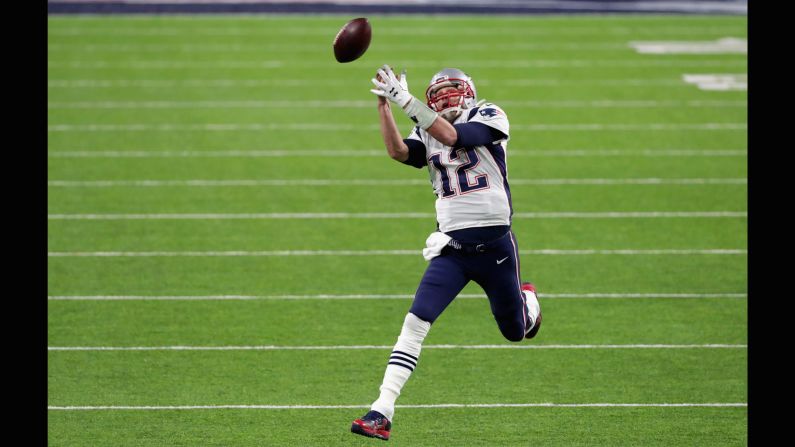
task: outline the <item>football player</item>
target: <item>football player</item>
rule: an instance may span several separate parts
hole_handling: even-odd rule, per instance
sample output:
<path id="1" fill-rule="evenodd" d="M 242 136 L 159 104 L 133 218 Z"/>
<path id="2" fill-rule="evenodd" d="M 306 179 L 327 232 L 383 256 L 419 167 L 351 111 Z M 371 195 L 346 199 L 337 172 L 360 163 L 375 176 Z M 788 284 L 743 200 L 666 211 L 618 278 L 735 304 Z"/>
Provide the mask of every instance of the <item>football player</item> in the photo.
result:
<path id="1" fill-rule="evenodd" d="M 367 414 L 352 423 L 351 432 L 366 436 L 389 440 L 396 399 L 418 362 L 422 344 L 432 324 L 469 281 L 475 281 L 486 292 L 493 315 L 502 334 L 507 339 L 515 342 L 535 337 L 541 325 L 541 312 L 534 285 L 521 281 L 518 248 L 515 236 L 511 230 L 512 203 L 507 174 L 507 143 L 509 139 L 509 122 L 505 112 L 495 104 L 477 100 L 475 85 L 470 77 L 459 69 L 446 68 L 433 75 L 423 101 L 409 93 L 404 69 L 399 79 L 388 65 L 384 65 L 372 81 L 375 87 L 371 92 L 377 95 L 381 131 L 389 157 L 418 169 L 427 167 L 436 197 L 437 230 L 428 237 L 423 255 L 429 261 L 388 362 L 378 398 Z M 391 111 L 391 104 L 399 106 L 416 125 L 406 139 L 401 137 Z"/>

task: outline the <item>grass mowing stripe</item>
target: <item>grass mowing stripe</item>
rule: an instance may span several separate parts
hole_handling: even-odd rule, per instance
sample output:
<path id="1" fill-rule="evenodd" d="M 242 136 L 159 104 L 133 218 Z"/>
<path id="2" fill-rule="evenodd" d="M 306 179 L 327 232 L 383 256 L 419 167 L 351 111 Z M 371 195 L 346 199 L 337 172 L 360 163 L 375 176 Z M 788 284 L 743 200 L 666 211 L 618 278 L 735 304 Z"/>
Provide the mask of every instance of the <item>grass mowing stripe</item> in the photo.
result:
<path id="1" fill-rule="evenodd" d="M 436 217 L 434 213 L 413 212 L 415 213 L 168 213 L 132 214 L 48 214 L 48 220 L 133 220 L 186 219 L 191 220 L 222 219 L 427 219 Z M 661 218 L 747 218 L 747 211 L 668 211 L 632 212 L 617 212 L 524 212 L 514 213 L 513 218 L 586 219 L 621 219 L 628 218 L 632 219 Z"/>
<path id="2" fill-rule="evenodd" d="M 121 186 L 148 187 L 193 186 L 201 187 L 248 186 L 400 186 L 428 186 L 428 180 L 412 179 L 357 179 L 345 180 L 323 179 L 274 179 L 266 180 L 248 179 L 226 180 L 205 180 L 193 179 L 191 180 L 95 180 L 91 181 L 67 180 L 48 180 L 47 185 L 53 187 L 117 187 Z M 664 185 L 668 184 L 683 185 L 726 184 L 747 184 L 747 178 L 605 178 L 537 179 L 511 179 L 511 184 L 516 185 L 615 185 L 619 184 L 652 185 Z"/>
<path id="3" fill-rule="evenodd" d="M 48 188 L 48 212 L 52 214 L 83 213 L 99 214 L 132 213 L 151 214 L 166 213 L 171 214 L 194 213 L 225 214 L 248 213 L 253 210 L 301 214 L 307 211 L 332 214 L 341 213 L 378 214 L 387 208 L 395 214 L 432 211 L 434 198 L 430 187 L 409 187 L 405 188 L 325 186 L 302 188 L 214 188 L 176 187 L 166 190 L 159 188 Z M 744 184 L 720 185 L 703 184 L 699 185 L 662 185 L 656 186 L 616 185 L 592 187 L 585 185 L 513 185 L 511 191 L 514 210 L 539 210 L 565 212 L 572 208 L 585 212 L 603 212 L 617 204 L 626 212 L 682 211 L 689 212 L 732 210 L 736 212 L 746 211 L 745 201 L 748 187 Z M 411 248 L 407 244 L 392 246 L 377 244 L 373 248 Z M 618 244 L 614 248 L 635 248 L 631 245 Z M 587 243 L 583 248 L 599 248 Z M 310 245 L 296 248 L 317 248 Z M 665 245 L 649 248 L 670 248 Z M 708 248 L 738 248 L 717 246 Z M 565 248 L 553 245 L 548 248 Z M 513 216 L 518 219 L 526 215 Z"/>
<path id="4" fill-rule="evenodd" d="M 175 251 L 200 249 L 204 251 L 246 250 L 321 249 L 368 250 L 376 247 L 386 249 L 421 248 L 430 229 L 427 222 L 417 219 L 356 220 L 328 219 L 323 221 L 323 231 L 318 233 L 316 220 L 294 220 L 287 227 L 282 220 L 229 220 L 53 220 L 48 223 L 48 251 L 59 252 L 100 251 Z M 512 228 L 519 240 L 519 248 L 555 247 L 561 249 L 578 249 L 584 247 L 607 249 L 630 247 L 637 249 L 651 249 L 662 247 L 670 249 L 728 247 L 747 248 L 747 221 L 743 219 L 725 219 L 709 221 L 694 226 L 691 219 L 555 219 L 514 219 Z M 640 291 L 634 288 L 619 288 L 623 291 Z M 329 234 L 340 235 L 330 239 Z"/>
<path id="5" fill-rule="evenodd" d="M 234 43 L 210 43 L 190 44 L 168 43 L 153 44 L 149 43 L 102 44 L 66 43 L 48 43 L 47 47 L 50 54 L 58 54 L 62 52 L 73 51 L 81 54 L 90 53 L 158 52 L 201 53 L 219 52 L 224 53 L 249 52 L 261 55 L 263 51 L 274 52 L 292 52 L 297 51 L 322 52 L 325 57 L 329 48 L 321 47 L 313 43 L 294 43 L 288 42 L 257 45 Z M 506 42 L 499 48 L 504 49 L 569 50 L 580 51 L 584 50 L 593 51 L 601 51 L 626 50 L 632 47 L 630 43 L 619 42 L 613 43 L 536 43 Z M 441 50 L 452 51 L 457 49 L 471 51 L 490 51 L 494 49 L 490 45 L 472 43 L 453 45 L 434 44 L 430 43 L 420 47 L 410 44 L 390 44 L 386 43 L 372 49 L 380 51 L 408 51 L 413 53 L 429 51 L 436 52 Z"/>
<path id="6" fill-rule="evenodd" d="M 102 44 L 78 42 L 48 43 L 48 54 L 76 53 L 82 55 L 89 53 L 143 53 L 174 52 L 182 54 L 189 53 L 250 53 L 260 55 L 265 51 L 270 53 L 293 52 L 322 53 L 322 57 L 328 55 L 328 48 L 312 43 L 284 42 L 278 44 L 272 43 L 263 43 L 259 45 L 245 44 L 237 42 L 215 43 L 211 42 L 194 44 L 188 43 L 106 43 Z M 642 49 L 656 50 L 676 49 L 703 54 L 714 54 L 722 52 L 747 53 L 747 40 L 727 42 L 722 48 L 720 41 L 683 42 L 625 41 L 621 39 L 614 42 L 591 43 L 580 41 L 572 43 L 556 42 L 544 42 L 538 43 L 507 41 L 500 45 L 501 50 L 512 49 L 562 52 L 560 51 L 591 52 L 598 51 L 624 53 L 631 49 L 638 53 Z M 493 52 L 494 47 L 488 44 L 469 43 L 465 44 L 441 44 L 427 43 L 422 46 L 400 43 L 381 43 L 370 51 L 378 52 L 409 52 L 413 54 L 425 52 L 447 52 L 461 50 L 471 53 L 484 52 Z"/>
<path id="7" fill-rule="evenodd" d="M 635 188 L 630 185 L 590 189 L 550 185 L 544 194 L 533 194 L 533 185 L 518 185 L 512 179 L 550 182 L 546 179 L 656 178 L 667 179 L 673 178 L 696 179 L 702 178 L 741 179 L 747 177 L 746 159 L 725 157 L 694 159 L 679 157 L 615 157 L 611 151 L 608 157 L 587 158 L 581 151 L 566 160 L 556 157 L 537 158 L 528 156 L 514 157 L 514 151 L 509 147 L 509 177 L 517 211 L 532 210 L 558 211 L 588 207 L 587 202 L 604 204 L 598 208 L 609 210 L 619 204 L 624 211 L 675 209 L 685 211 L 731 209 L 745 196 L 745 185 L 705 185 L 696 191 L 690 186 L 663 188 Z M 404 180 L 408 183 L 428 182 L 428 172 L 411 169 L 390 159 L 383 151 L 373 151 L 381 155 L 357 159 L 332 156 L 312 161 L 311 150 L 303 152 L 308 156 L 291 159 L 267 157 L 242 158 L 226 157 L 215 159 L 203 157 L 172 159 L 160 157 L 136 157 L 123 160 L 105 157 L 93 159 L 67 158 L 50 159 L 48 181 L 131 181 L 140 179 L 158 181 L 213 180 L 243 179 L 267 183 L 308 179 L 350 181 L 377 179 Z M 153 191 L 143 192 L 144 197 L 137 191 L 86 191 L 52 190 L 50 213 L 85 210 L 96 213 L 111 212 L 193 211 L 242 212 L 252 210 L 252 203 L 263 205 L 264 192 L 237 190 L 180 191 L 177 195 Z M 357 209 L 346 209 L 346 204 L 352 201 L 368 200 L 386 203 L 401 203 L 395 211 L 423 210 L 432 203 L 422 189 L 408 188 L 409 195 L 395 195 L 398 191 L 392 188 L 347 188 L 331 185 L 335 188 L 318 188 L 314 202 L 306 190 L 284 191 L 266 200 L 273 200 L 272 205 L 258 211 L 290 212 L 381 211 L 362 206 Z M 185 204 L 205 203 L 206 207 L 185 209 Z M 352 196 L 343 204 L 338 198 L 348 195 L 349 190 Z M 112 207 L 96 206 L 101 202 L 118 204 Z M 119 204 L 138 202 L 135 207 L 123 207 Z M 679 197 L 679 204 L 669 199 L 674 195 Z M 648 201 L 632 200 L 647 195 Z M 145 202 L 160 203 L 156 208 Z M 527 150 L 516 155 L 524 155 L 533 151 Z M 236 205 L 222 205 L 232 200 Z M 182 201 L 173 200 L 184 194 Z M 379 195 L 376 201 L 370 194 Z M 164 139 L 177 137 L 164 135 Z M 523 197 L 533 198 L 526 202 Z M 522 188 L 514 192 L 513 187 Z"/>
<path id="8" fill-rule="evenodd" d="M 525 445 L 529 436 L 546 446 L 583 447 L 614 445 L 640 445 L 652 447 L 665 447 L 673 445 L 726 446 L 747 446 L 747 408 L 630 407 L 596 408 L 541 407 L 537 408 L 468 408 L 417 408 L 398 412 L 399 421 L 393 427 L 389 444 L 406 445 L 431 445 L 439 447 Z M 366 445 L 374 442 L 348 433 L 351 420 L 361 416 L 368 404 L 354 409 L 305 410 L 253 411 L 242 409 L 216 411 L 48 411 L 49 443 L 54 446 L 67 439 L 78 445 L 118 445 L 141 446 L 143 438 L 152 445 L 207 445 L 261 446 L 264 440 L 270 444 L 289 447 Z M 314 430 L 295 430 L 295 420 L 304 420 L 310 416 Z M 450 430 L 450 420 L 456 421 L 455 430 Z M 587 402 L 605 402 L 596 398 Z M 259 402 L 252 398 L 242 402 Z M 450 398 L 441 401 L 461 401 Z"/>
<path id="9" fill-rule="evenodd" d="M 350 295 L 315 294 L 311 295 L 262 295 L 258 296 L 246 295 L 215 295 L 193 296 L 97 295 L 88 296 L 84 295 L 52 296 L 46 298 L 51 301 L 193 301 L 260 300 L 361 300 L 404 299 L 414 299 L 414 294 L 364 294 Z M 538 298 L 549 299 L 657 299 L 666 298 L 689 299 L 722 298 L 742 299 L 747 298 L 747 293 L 675 293 L 662 292 L 658 293 L 538 293 Z M 455 299 L 484 299 L 487 295 L 481 294 L 458 294 Z"/>
<path id="10" fill-rule="evenodd" d="M 293 132 L 288 140 L 281 132 L 142 132 L 122 139 L 120 133 L 106 132 L 88 132 L 81 134 L 70 132 L 53 132 L 48 135 L 49 150 L 91 149 L 136 150 L 143 148 L 155 150 L 193 149 L 199 150 L 280 148 L 300 150 L 319 147 L 318 134 L 313 132 Z M 655 147 L 678 149 L 682 148 L 706 150 L 713 149 L 746 149 L 746 132 L 726 131 L 719 132 L 654 130 L 646 133 L 622 132 L 513 132 L 510 148 L 560 148 L 578 150 L 602 147 L 612 149 Z M 590 163 L 560 163 L 553 159 L 544 160 L 543 172 L 534 172 L 534 177 L 601 177 L 606 172 L 614 172 L 613 163 L 621 162 L 622 171 L 648 177 L 659 176 L 661 167 L 654 169 L 646 166 L 646 160 L 633 160 L 641 163 L 636 170 L 633 162 L 614 159 L 595 159 L 600 170 L 590 169 Z M 327 146 L 345 149 L 368 149 L 384 147 L 377 130 L 368 134 L 328 133 L 323 139 Z M 703 175 L 709 163 L 679 166 L 675 171 L 666 168 L 666 172 L 688 173 L 695 178 Z M 102 168 L 107 172 L 103 175 L 97 174 L 94 178 L 106 178 L 108 172 L 131 171 L 126 165 L 107 160 Z M 274 179 L 284 174 L 267 165 L 268 159 L 255 160 L 257 170 L 249 169 L 247 176 L 261 177 L 257 174 L 259 169 L 274 170 Z M 317 164 L 303 162 L 300 168 L 308 172 L 321 172 Z M 245 171 L 246 165 L 232 159 L 222 161 L 236 163 L 233 172 Z M 669 165 L 677 162 L 676 158 L 651 160 Z M 394 171 L 396 165 L 386 155 L 381 158 Z M 162 178 L 175 176 L 174 164 L 170 163 L 171 169 Z M 298 167 L 282 163 L 279 168 L 291 171 Z M 138 165 L 151 160 L 129 160 L 132 164 Z M 534 165 L 527 160 L 524 168 L 532 171 Z M 601 119 L 590 117 L 580 122 L 593 122 Z M 509 167 L 509 172 L 513 172 L 519 157 Z M 403 134 L 407 136 L 411 129 L 406 123 Z M 81 169 L 98 167 L 81 163 Z M 722 112 L 720 118 L 715 118 L 712 122 L 727 119 Z M 138 169 L 135 176 L 151 171 Z M 183 160 L 188 163 L 197 163 L 202 160 Z M 625 123 L 609 113 L 604 115 Z M 648 122 L 661 120 L 649 117 Z M 577 169 L 577 175 L 571 174 L 572 169 Z M 202 172 L 206 167 L 191 172 Z M 324 162 L 334 161 L 327 158 Z M 691 117 L 690 122 L 697 122 Z M 137 118 L 136 123 L 144 118 Z"/>
<path id="11" fill-rule="evenodd" d="M 55 405 L 143 405 L 176 405 L 192 402 L 220 406 L 231 402 L 277 402 L 283 405 L 314 403 L 368 402 L 377 396 L 389 350 L 294 351 L 116 351 L 102 352 L 80 351 L 48 352 L 48 372 L 59 379 L 48 383 L 48 404 Z M 527 395 L 517 394 L 517 389 L 534 391 L 532 400 L 539 402 L 744 402 L 747 377 L 743 371 L 748 349 L 631 349 L 597 350 L 550 349 L 546 350 L 484 349 L 455 350 L 430 349 L 423 351 L 410 383 L 401 394 L 401 404 L 420 404 L 451 401 L 451 397 L 474 403 L 527 401 Z M 464 374 L 450 374 L 451 362 Z M 118 373 L 124 374 L 124 382 L 119 384 Z M 300 386 L 296 386 L 296 374 L 300 375 Z M 534 374 L 521 373 L 532 367 Z M 494 380 L 493 374 L 500 374 L 500 380 Z M 705 375 L 710 381 L 697 380 Z M 689 381 L 689 386 L 677 385 Z"/>
<path id="12" fill-rule="evenodd" d="M 380 149 L 376 150 L 345 150 L 325 149 L 305 150 L 300 149 L 290 150 L 272 149 L 252 150 L 112 150 L 97 149 L 93 150 L 49 150 L 47 155 L 51 158 L 211 158 L 302 157 L 384 157 L 384 151 Z M 684 149 L 663 150 L 647 149 L 640 150 L 598 149 L 525 150 L 512 148 L 510 153 L 511 157 L 548 157 L 552 158 L 567 157 L 747 157 L 748 153 L 747 149 L 722 149 L 706 150 Z"/>
<path id="13" fill-rule="evenodd" d="M 334 262 L 334 257 L 314 256 L 270 257 L 164 257 L 154 258 L 132 257 L 88 257 L 48 258 L 48 292 L 53 295 L 242 295 L 327 293 L 334 294 L 385 294 L 398 292 L 413 293 L 428 262 L 418 255 L 389 257 L 389 262 L 373 262 L 373 257 L 355 256 Z M 603 293 L 629 289 L 627 284 L 638 284 L 636 291 L 707 292 L 734 292 L 747 289 L 747 256 L 698 256 L 522 256 L 523 278 L 529 278 L 545 292 L 569 291 Z M 693 275 L 694 271 L 709 271 L 710 275 Z M 465 293 L 482 292 L 474 286 Z M 395 271 L 408 272 L 404 275 L 395 275 Z M 402 306 L 406 304 L 394 301 L 393 305 Z"/>
<path id="14" fill-rule="evenodd" d="M 281 130 L 306 130 L 328 132 L 355 132 L 362 133 L 374 131 L 379 129 L 378 125 L 363 125 L 323 123 L 219 123 L 185 124 L 168 123 L 162 124 L 54 124 L 48 125 L 48 132 L 141 132 L 204 131 L 215 132 Z M 547 131 L 644 131 L 648 130 L 669 131 L 710 131 L 747 130 L 747 123 L 741 122 L 731 122 L 725 123 L 712 122 L 708 123 L 674 123 L 618 124 L 580 124 L 576 123 L 568 124 L 546 124 L 516 125 L 512 126 L 512 130 Z"/>
<path id="15" fill-rule="evenodd" d="M 243 22 L 239 21 L 232 27 L 179 27 L 165 26 L 149 27 L 139 26 L 131 28 L 75 27 L 48 27 L 48 37 L 57 36 L 63 37 L 89 35 L 100 35 L 107 39 L 118 37 L 139 37 L 148 36 L 171 37 L 187 37 L 196 40 L 197 36 L 237 36 L 248 37 L 282 35 L 310 36 L 312 35 L 333 37 L 339 29 L 339 24 L 328 24 L 326 28 L 322 26 L 272 26 L 242 27 Z M 494 27 L 474 27 L 467 29 L 467 34 L 492 36 L 496 35 L 527 36 L 574 35 L 578 37 L 591 34 L 597 37 L 609 35 L 626 36 L 632 35 L 665 34 L 692 36 L 739 34 L 744 35 L 746 31 L 743 26 L 701 27 L 680 26 L 676 27 L 634 27 L 628 26 L 613 27 L 585 26 L 544 26 L 544 20 L 528 20 L 533 26 L 512 27 L 501 24 Z M 413 20 L 412 36 L 436 36 L 440 38 L 450 37 L 449 29 L 442 27 L 424 27 L 417 20 Z M 406 32 L 404 27 L 389 27 L 390 22 L 397 24 L 401 21 L 386 20 L 382 16 L 379 20 L 379 35 L 405 37 Z M 492 16 L 488 19 L 500 21 L 499 17 Z M 439 20 L 442 16 L 434 15 L 434 20 Z M 48 24 L 56 23 L 49 20 Z"/>
<path id="16" fill-rule="evenodd" d="M 350 86 L 350 81 L 338 79 L 323 79 L 319 80 L 299 79 L 195 79 L 188 78 L 174 79 L 57 79 L 49 78 L 48 83 L 48 88 L 122 88 L 135 87 L 158 88 L 189 87 L 246 87 L 269 86 L 289 87 Z M 653 78 L 573 79 L 543 78 L 501 79 L 498 85 L 507 86 L 618 86 L 624 87 L 631 86 L 637 87 L 660 86 L 692 88 L 689 84 L 678 78 Z M 490 80 L 478 80 L 478 86 L 487 86 L 494 85 Z M 741 73 L 728 74 L 729 75 L 739 77 L 748 75 Z"/>
<path id="17" fill-rule="evenodd" d="M 417 256 L 421 254 L 421 250 L 410 250 L 283 250 L 261 251 L 190 251 L 168 252 L 164 251 L 144 252 L 48 252 L 48 257 L 193 257 L 272 257 L 295 256 Z M 574 249 L 570 250 L 554 249 L 537 249 L 533 250 L 519 250 L 520 255 L 642 255 L 747 255 L 747 249 L 617 249 L 613 250 L 603 249 Z"/>
<path id="18" fill-rule="evenodd" d="M 217 346 L 343 346 L 358 345 L 393 346 L 410 303 L 410 299 L 371 300 L 365 303 L 357 300 L 204 300 L 186 302 L 177 300 L 87 301 L 48 301 L 48 347 Z M 503 338 L 491 315 L 489 303 L 485 296 L 474 299 L 455 299 L 431 330 L 425 342 L 429 345 L 497 345 L 501 346 L 550 345 L 747 345 L 747 300 L 706 297 L 698 299 L 660 298 L 639 300 L 631 298 L 591 299 L 547 299 L 543 294 L 540 298 L 546 322 L 541 335 L 531 343 L 510 344 Z M 142 332 L 141 327 L 157 327 L 157 331 Z M 469 292 L 482 291 L 473 286 Z"/>
<path id="19" fill-rule="evenodd" d="M 546 402 L 544 403 L 504 403 L 482 404 L 457 404 L 453 403 L 441 404 L 426 404 L 404 405 L 397 404 L 396 408 L 414 409 L 419 408 L 525 408 L 533 407 L 594 408 L 617 407 L 622 408 L 655 407 L 661 408 L 672 407 L 747 407 L 748 403 L 740 402 L 710 403 L 556 403 Z M 296 409 L 339 409 L 370 408 L 370 404 L 350 405 L 250 405 L 239 404 L 235 405 L 192 405 L 170 406 L 48 406 L 48 410 L 61 410 L 65 411 L 86 410 L 186 410 L 209 409 L 261 409 L 273 410 Z"/>
<path id="20" fill-rule="evenodd" d="M 395 345 L 343 345 L 331 346 L 327 345 L 313 346 L 285 346 L 261 345 L 259 346 L 127 346 L 122 347 L 102 346 L 48 346 L 48 351 L 250 351 L 313 350 L 392 350 Z M 545 345 L 541 344 L 531 345 L 438 345 L 428 344 L 421 347 L 425 349 L 747 349 L 747 344 L 690 344 L 684 345 L 662 344 L 594 345 L 590 344 L 572 345 Z"/>
<path id="21" fill-rule="evenodd" d="M 297 101 L 293 100 L 223 100 L 201 101 L 157 100 L 159 101 L 89 101 L 67 102 L 48 102 L 47 109 L 118 109 L 201 108 L 219 109 L 228 108 L 273 108 L 296 107 L 353 108 L 372 108 L 372 101 L 324 100 Z M 575 100 L 535 101 L 500 101 L 502 107 L 527 108 L 635 108 L 708 107 L 712 108 L 731 107 L 747 107 L 747 101 L 741 100 L 690 100 L 686 101 L 670 100 L 663 101 L 657 100 L 630 99 L 626 100 L 593 100 L 589 101 Z"/>
<path id="22" fill-rule="evenodd" d="M 592 59 L 542 59 L 528 60 L 524 59 L 510 60 L 482 60 L 470 62 L 460 60 L 436 62 L 413 60 L 400 61 L 400 65 L 418 68 L 437 68 L 441 66 L 466 66 L 470 69 L 485 68 L 529 68 L 544 69 L 597 67 L 620 68 L 659 67 L 747 67 L 747 58 L 707 61 L 708 60 L 676 59 L 665 58 L 660 60 Z M 91 60 L 77 60 L 72 59 L 64 61 L 47 60 L 48 69 L 70 70 L 79 69 L 96 69 L 157 70 L 190 68 L 199 69 L 221 68 L 226 70 L 235 69 L 268 69 L 272 70 L 302 68 L 328 68 L 328 62 L 297 62 L 290 60 L 216 60 L 210 61 L 140 60 L 131 60 L 118 62 Z"/>

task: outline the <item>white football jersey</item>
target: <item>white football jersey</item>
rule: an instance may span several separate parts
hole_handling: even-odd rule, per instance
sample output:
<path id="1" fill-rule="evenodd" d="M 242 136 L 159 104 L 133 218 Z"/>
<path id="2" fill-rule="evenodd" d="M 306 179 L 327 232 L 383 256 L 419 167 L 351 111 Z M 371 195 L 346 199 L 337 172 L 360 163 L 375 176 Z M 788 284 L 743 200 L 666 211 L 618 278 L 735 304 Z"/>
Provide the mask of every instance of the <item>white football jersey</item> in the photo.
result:
<path id="1" fill-rule="evenodd" d="M 507 144 L 509 137 L 509 124 L 505 111 L 491 103 L 484 103 L 478 107 L 463 111 L 453 124 L 478 122 L 501 131 L 507 137 L 482 146 L 465 147 L 454 149 L 441 143 L 421 128 L 415 127 L 408 138 L 420 141 L 425 145 L 427 166 L 431 182 L 436 196 L 436 213 L 439 230 L 445 232 L 464 228 L 503 225 L 511 225 L 512 206 L 507 178 Z"/>

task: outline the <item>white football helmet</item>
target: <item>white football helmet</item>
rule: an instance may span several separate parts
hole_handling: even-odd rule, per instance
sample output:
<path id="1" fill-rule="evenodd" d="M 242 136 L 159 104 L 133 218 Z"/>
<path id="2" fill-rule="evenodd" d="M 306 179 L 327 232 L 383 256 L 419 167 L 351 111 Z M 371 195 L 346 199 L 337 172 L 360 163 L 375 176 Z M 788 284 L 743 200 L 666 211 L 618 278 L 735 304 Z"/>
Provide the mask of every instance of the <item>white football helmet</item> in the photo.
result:
<path id="1" fill-rule="evenodd" d="M 433 77 L 425 93 L 427 104 L 430 108 L 451 123 L 462 113 L 462 110 L 474 108 L 477 103 L 475 86 L 470 76 L 461 70 L 454 68 L 446 68 L 436 73 Z M 456 91 L 449 91 L 442 93 L 436 93 L 444 87 L 455 87 Z"/>

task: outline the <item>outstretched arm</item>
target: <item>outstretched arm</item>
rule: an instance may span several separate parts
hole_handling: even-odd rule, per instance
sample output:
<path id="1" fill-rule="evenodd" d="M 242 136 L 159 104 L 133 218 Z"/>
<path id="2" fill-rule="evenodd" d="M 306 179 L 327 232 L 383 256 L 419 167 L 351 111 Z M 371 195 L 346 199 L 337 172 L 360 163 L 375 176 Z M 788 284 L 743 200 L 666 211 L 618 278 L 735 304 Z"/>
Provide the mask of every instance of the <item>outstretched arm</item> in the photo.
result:
<path id="1" fill-rule="evenodd" d="M 381 133 L 388 153 L 391 158 L 397 161 L 403 162 L 407 160 L 409 155 L 409 151 L 408 147 L 404 142 L 398 130 L 396 123 L 392 114 L 389 102 L 384 97 L 378 96 L 378 109 Z"/>

